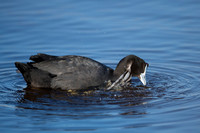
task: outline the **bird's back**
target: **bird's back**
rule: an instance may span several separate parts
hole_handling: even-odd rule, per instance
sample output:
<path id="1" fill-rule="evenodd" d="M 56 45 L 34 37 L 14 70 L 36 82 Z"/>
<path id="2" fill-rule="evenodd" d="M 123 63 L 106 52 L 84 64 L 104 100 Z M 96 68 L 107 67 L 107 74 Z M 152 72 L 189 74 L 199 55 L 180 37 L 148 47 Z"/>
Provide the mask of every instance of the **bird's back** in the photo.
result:
<path id="1" fill-rule="evenodd" d="M 64 90 L 67 89 L 85 89 L 89 87 L 96 86 L 97 86 L 103 83 L 111 77 L 113 73 L 112 69 L 92 59 L 80 56 L 61 56 L 55 57 L 57 56 L 48 57 L 48 55 L 45 55 L 45 59 L 43 60 L 42 56 L 37 56 L 41 59 L 35 62 L 31 63 L 32 67 L 36 69 L 35 70 L 33 69 L 30 71 L 34 71 L 38 70 L 43 71 L 55 76 L 52 77 L 50 85 L 50 88 L 60 88 Z M 32 82 L 39 79 L 33 79 L 32 77 Z M 42 75 L 38 74 L 38 78 Z"/>

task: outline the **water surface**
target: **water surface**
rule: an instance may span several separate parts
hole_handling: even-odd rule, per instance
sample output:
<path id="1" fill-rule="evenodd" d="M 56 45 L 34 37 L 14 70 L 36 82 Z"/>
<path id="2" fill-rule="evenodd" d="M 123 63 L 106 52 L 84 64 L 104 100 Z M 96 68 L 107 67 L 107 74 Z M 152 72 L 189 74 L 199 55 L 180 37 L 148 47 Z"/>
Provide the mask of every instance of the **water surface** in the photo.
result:
<path id="1" fill-rule="evenodd" d="M 129 0 L 124 2 L 111 0 L 107 1 L 103 0 L 99 1 L 62 1 L 22 1 L 1 1 L 0 8 L 0 95 L 0 132 L 25 132 L 29 131 L 38 132 L 100 132 L 117 132 L 124 132 L 128 133 L 137 132 L 200 132 L 200 102 L 200 71 L 200 24 L 200 3 L 194 0 L 188 1 L 174 1 L 170 0 L 158 1 Z M 98 90 L 87 92 L 73 93 L 69 93 L 61 91 L 34 89 L 35 90 L 26 89 L 26 84 L 21 74 L 16 72 L 14 61 L 27 62 L 30 55 L 37 53 L 44 53 L 56 55 L 80 55 L 89 57 L 105 64 L 110 67 L 115 68 L 119 60 L 125 56 L 130 54 L 134 54 L 144 59 L 150 66 L 147 71 L 147 87 L 143 87 L 138 79 L 133 78 L 133 86 L 120 91 L 112 91 L 106 92 L 102 90 Z"/>

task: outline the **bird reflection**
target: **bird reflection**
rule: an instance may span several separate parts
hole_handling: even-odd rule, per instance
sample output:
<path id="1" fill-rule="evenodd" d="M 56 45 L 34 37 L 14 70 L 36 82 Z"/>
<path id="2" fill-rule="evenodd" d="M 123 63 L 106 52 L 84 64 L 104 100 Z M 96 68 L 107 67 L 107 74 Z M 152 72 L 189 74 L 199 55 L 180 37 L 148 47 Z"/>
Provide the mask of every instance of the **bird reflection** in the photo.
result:
<path id="1" fill-rule="evenodd" d="M 63 113 L 68 113 L 65 111 L 72 112 L 77 115 L 81 115 L 79 114 L 89 110 L 91 114 L 86 114 L 90 116 L 95 112 L 99 112 L 107 110 L 106 114 L 107 113 L 110 114 L 110 112 L 120 115 L 145 115 L 146 113 L 146 107 L 148 103 L 149 97 L 153 94 L 146 88 L 142 87 L 138 86 L 139 87 L 131 87 L 118 91 L 108 91 L 101 89 L 95 89 L 83 91 L 70 91 L 52 90 L 48 89 L 28 88 L 24 88 L 23 94 L 19 100 L 18 101 L 18 106 L 21 108 L 27 108 L 29 109 L 34 108 L 35 110 L 34 104 L 37 105 L 37 109 L 42 110 L 49 110 L 47 109 L 56 110 L 63 110 Z M 102 114 L 95 113 L 95 115 L 105 115 L 105 112 Z M 82 112 L 79 111 L 81 110 Z M 76 113 L 77 110 L 77 114 Z"/>

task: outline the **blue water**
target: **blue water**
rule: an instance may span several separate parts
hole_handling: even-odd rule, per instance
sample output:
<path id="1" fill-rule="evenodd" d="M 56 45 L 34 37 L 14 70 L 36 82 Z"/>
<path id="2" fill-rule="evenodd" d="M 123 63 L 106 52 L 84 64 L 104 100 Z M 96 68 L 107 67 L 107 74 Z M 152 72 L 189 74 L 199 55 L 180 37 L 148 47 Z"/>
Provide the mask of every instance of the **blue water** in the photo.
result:
<path id="1" fill-rule="evenodd" d="M 61 1 L 38 1 L 40 0 L 28 1 L 23 0 L 19 1 L 0 1 L 0 99 L 0 132 L 21 132 L 83 132 L 108 133 L 112 132 L 119 133 L 147 132 L 186 133 L 198 133 L 200 130 L 200 79 L 200 2 L 196 0 L 192 0 L 188 1 L 184 0 L 180 1 L 169 0 L 157 1 L 134 0 L 120 1 L 112 0 L 108 1 L 104 0 L 98 1 L 91 0 L 81 1 L 59 0 Z M 120 91 L 116 91 L 106 92 L 102 90 L 98 90 L 91 92 L 84 92 L 77 94 L 64 92 L 35 89 L 35 90 L 26 89 L 26 84 L 21 74 L 17 73 L 13 62 L 28 62 L 29 56 L 37 53 L 44 53 L 56 55 L 80 55 L 89 57 L 105 64 L 110 67 L 115 68 L 119 60 L 125 56 L 130 54 L 134 54 L 144 59 L 150 66 L 147 71 L 147 87 L 142 87 L 138 79 L 133 78 L 133 87 Z"/>

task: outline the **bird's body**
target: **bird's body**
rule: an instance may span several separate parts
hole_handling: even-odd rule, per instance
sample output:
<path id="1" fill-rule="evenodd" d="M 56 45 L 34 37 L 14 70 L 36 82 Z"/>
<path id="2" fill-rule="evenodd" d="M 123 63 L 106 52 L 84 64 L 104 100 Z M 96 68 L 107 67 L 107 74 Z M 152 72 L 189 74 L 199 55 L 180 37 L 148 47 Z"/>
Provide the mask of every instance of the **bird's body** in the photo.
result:
<path id="1" fill-rule="evenodd" d="M 119 70 L 116 69 L 115 71 L 109 67 L 101 63 L 89 58 L 81 56 L 70 55 L 64 56 L 53 56 L 45 54 L 39 54 L 32 56 L 29 58 L 35 62 L 26 63 L 28 64 L 17 62 L 15 64 L 16 66 L 22 74 L 24 78 L 28 85 L 28 86 L 42 88 L 48 88 L 57 89 L 59 88 L 63 90 L 71 90 L 85 89 L 89 87 L 99 86 L 109 80 L 114 81 L 116 81 L 124 72 L 129 70 L 118 64 L 118 68 Z M 131 55 L 128 57 L 136 59 L 142 63 L 146 63 L 143 60 L 138 57 Z M 130 75 L 127 79 L 134 75 Z M 122 60 L 119 62 L 123 62 L 123 58 Z M 141 69 L 144 69 L 144 65 L 143 68 Z"/>

